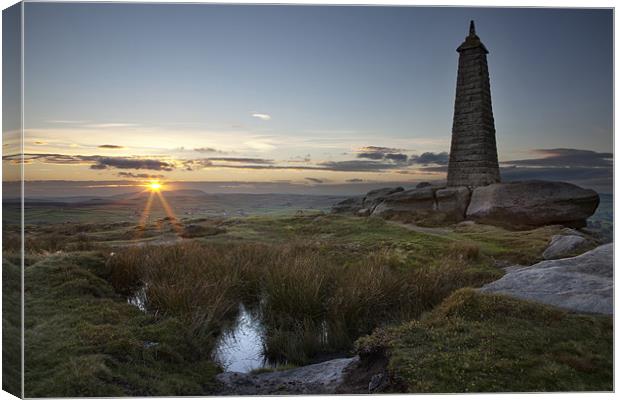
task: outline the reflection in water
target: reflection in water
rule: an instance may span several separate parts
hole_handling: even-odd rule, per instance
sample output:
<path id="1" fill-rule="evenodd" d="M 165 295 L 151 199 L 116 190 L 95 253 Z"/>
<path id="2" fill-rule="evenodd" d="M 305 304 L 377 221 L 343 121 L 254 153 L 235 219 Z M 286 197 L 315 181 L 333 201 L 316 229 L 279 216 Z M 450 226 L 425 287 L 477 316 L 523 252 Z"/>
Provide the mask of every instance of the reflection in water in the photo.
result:
<path id="1" fill-rule="evenodd" d="M 231 329 L 221 335 L 216 346 L 214 353 L 215 358 L 220 362 L 226 371 L 235 372 L 248 372 L 254 369 L 265 367 L 274 367 L 263 354 L 264 336 L 264 329 L 258 316 L 250 312 L 240 303 L 239 313 L 237 318 Z"/>
<path id="2" fill-rule="evenodd" d="M 249 372 L 255 369 L 266 367 L 276 367 L 278 363 L 270 362 L 264 354 L 264 338 L 265 334 L 263 326 L 258 315 L 246 309 L 244 305 L 240 303 L 237 317 L 233 324 L 219 336 L 213 354 L 214 359 L 218 361 L 227 372 Z M 146 287 L 144 286 L 127 298 L 127 302 L 144 312 L 147 312 L 147 302 Z"/>
<path id="3" fill-rule="evenodd" d="M 143 286 L 133 294 L 127 298 L 127 302 L 132 305 L 136 307 L 142 311 L 145 312 L 147 311 L 146 306 L 147 297 L 146 294 L 146 288 L 147 287 Z"/>

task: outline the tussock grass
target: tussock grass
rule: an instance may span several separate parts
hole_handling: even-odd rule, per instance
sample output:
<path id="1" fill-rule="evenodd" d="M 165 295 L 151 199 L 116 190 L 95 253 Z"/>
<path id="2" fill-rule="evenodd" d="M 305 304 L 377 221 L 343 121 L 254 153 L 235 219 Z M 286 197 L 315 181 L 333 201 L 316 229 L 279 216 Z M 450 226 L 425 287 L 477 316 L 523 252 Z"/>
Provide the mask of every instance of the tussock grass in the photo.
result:
<path id="1" fill-rule="evenodd" d="M 121 293 L 129 293 L 141 286 L 145 289 L 148 308 L 152 313 L 177 317 L 186 323 L 188 332 L 197 337 L 214 337 L 234 315 L 240 301 L 258 308 L 267 332 L 265 353 L 273 359 L 301 364 L 309 363 L 316 355 L 350 349 L 355 339 L 379 326 L 415 318 L 433 307 L 455 290 L 464 286 L 477 286 L 497 278 L 500 272 L 472 267 L 467 263 L 478 258 L 476 247 L 469 244 L 464 259 L 457 250 L 445 254 L 437 266 L 415 267 L 389 249 L 369 253 L 343 264 L 338 249 L 322 242 L 294 241 L 286 244 L 208 243 L 189 242 L 175 245 L 124 249 L 109 258 L 112 285 Z"/>
<path id="2" fill-rule="evenodd" d="M 608 316 L 588 316 L 571 314 L 558 309 L 501 295 L 479 293 L 470 289 L 462 289 L 454 293 L 421 319 L 385 329 L 381 329 L 356 341 L 356 349 L 363 358 L 381 354 L 389 358 L 388 369 L 394 391 L 420 393 L 510 392 L 564 391 L 609 391 L 613 389 L 613 319 Z"/>
<path id="3" fill-rule="evenodd" d="M 43 257 L 26 268 L 25 353 L 25 396 L 30 397 L 42 397 L 182 395 L 202 395 L 212 393 L 215 387 L 214 376 L 218 371 L 217 367 L 209 358 L 200 355 L 201 342 L 185 333 L 186 323 L 174 317 L 146 315 L 127 303 L 127 299 L 116 293 L 109 281 L 110 269 L 101 255 L 94 252 L 74 252 Z"/>

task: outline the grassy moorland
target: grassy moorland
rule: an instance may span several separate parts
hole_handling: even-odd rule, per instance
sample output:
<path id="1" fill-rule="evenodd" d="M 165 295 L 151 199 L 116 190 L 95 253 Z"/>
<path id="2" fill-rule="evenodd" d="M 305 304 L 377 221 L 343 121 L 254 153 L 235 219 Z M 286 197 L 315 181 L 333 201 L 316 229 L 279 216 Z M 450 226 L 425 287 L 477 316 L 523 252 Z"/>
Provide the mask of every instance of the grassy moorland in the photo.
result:
<path id="1" fill-rule="evenodd" d="M 460 289 L 423 318 L 385 329 L 377 330 L 373 335 L 361 338 L 356 344 L 358 352 L 365 358 L 385 357 L 389 360 L 387 369 L 392 381 L 391 391 L 422 393 L 513 392 L 593 391 L 613 391 L 613 319 L 608 316 L 591 316 L 571 314 L 554 308 L 498 295 L 480 294 L 470 289 Z"/>
<path id="2" fill-rule="evenodd" d="M 496 264 L 537 262 L 550 237 L 562 228 L 549 227 L 519 233 L 477 225 L 457 227 L 446 232 L 418 232 L 408 227 L 373 218 L 357 218 L 313 212 L 299 215 L 183 219 L 181 231 L 168 220 L 159 220 L 142 230 L 127 222 L 27 225 L 26 310 L 26 396 L 196 395 L 213 393 L 216 388 L 214 376 L 221 368 L 211 358 L 218 335 L 234 320 L 240 303 L 258 311 L 266 330 L 265 353 L 273 359 L 296 364 L 307 364 L 327 354 L 345 354 L 357 348 L 362 355 L 381 353 L 387 357 L 393 390 L 428 392 L 567 389 L 607 389 L 611 383 L 609 362 L 611 318 L 580 317 L 502 297 L 487 297 L 459 289 L 479 286 L 499 278 L 504 273 Z M 506 382 L 505 373 L 519 374 L 526 365 L 534 365 L 540 380 Z M 127 297 L 144 289 L 146 313 L 127 303 Z M 539 352 L 541 346 L 554 353 Z"/>

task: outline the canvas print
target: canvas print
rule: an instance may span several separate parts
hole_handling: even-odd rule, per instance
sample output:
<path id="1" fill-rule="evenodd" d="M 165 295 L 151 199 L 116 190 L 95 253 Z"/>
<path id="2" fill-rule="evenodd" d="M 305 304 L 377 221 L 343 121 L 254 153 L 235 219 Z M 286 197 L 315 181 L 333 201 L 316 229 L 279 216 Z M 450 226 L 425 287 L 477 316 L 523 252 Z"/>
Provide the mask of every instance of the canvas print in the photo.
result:
<path id="1" fill-rule="evenodd" d="M 3 352 L 2 389 L 20 397 L 86 397 L 531 392 L 613 392 L 613 9 L 487 8 L 461 7 L 20 2 L 3 11 Z"/>

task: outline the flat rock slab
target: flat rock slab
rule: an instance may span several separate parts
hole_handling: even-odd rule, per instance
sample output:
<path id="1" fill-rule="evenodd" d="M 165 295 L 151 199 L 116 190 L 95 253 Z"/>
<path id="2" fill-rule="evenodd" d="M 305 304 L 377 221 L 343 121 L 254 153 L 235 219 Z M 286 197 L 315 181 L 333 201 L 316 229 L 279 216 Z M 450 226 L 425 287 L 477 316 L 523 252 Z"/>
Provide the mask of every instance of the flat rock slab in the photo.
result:
<path id="1" fill-rule="evenodd" d="M 301 394 L 323 394 L 334 393 L 337 387 L 343 382 L 345 369 L 359 362 L 359 357 L 336 359 L 320 363 L 305 366 L 284 371 L 279 371 L 256 374 L 229 372 L 218 374 L 216 378 L 224 386 L 220 394 L 241 395 Z"/>
<path id="2" fill-rule="evenodd" d="M 567 309 L 576 312 L 608 314 L 613 315 L 613 242 L 598 247 L 579 256 L 564 259 L 543 261 L 531 266 L 510 269 L 501 279 L 481 287 L 480 291 L 485 292 L 507 294 L 521 299 L 530 300 Z"/>

